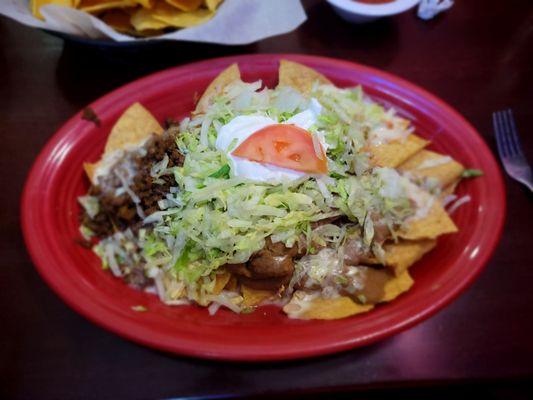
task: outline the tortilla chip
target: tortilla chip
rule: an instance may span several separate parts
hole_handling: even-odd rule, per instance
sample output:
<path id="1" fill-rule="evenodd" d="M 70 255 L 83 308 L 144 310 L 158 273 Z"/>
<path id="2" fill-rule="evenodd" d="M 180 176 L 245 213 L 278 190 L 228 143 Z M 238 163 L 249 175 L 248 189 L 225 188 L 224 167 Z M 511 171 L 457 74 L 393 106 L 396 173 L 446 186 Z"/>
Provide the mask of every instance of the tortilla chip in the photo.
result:
<path id="1" fill-rule="evenodd" d="M 422 258 L 427 253 L 434 248 L 436 244 L 436 240 L 427 239 L 429 240 L 411 241 L 401 241 L 397 243 L 384 244 L 385 258 L 385 266 L 392 270 L 396 276 L 399 276 L 406 271 L 409 267 Z"/>
<path id="2" fill-rule="evenodd" d="M 223 0 L 205 0 L 206 5 L 209 10 L 213 11 L 217 10 L 216 9 Z"/>
<path id="3" fill-rule="evenodd" d="M 101 160 L 97 161 L 99 162 L 91 163 L 84 163 L 83 166 L 84 170 L 86 173 L 91 183 L 94 185 L 97 183 L 95 179 L 95 172 L 99 166 Z"/>
<path id="4" fill-rule="evenodd" d="M 117 121 L 113 127 L 108 137 L 102 158 L 118 150 L 125 149 L 142 143 L 152 134 L 161 135 L 164 130 L 152 114 L 139 103 L 133 103 L 122 115 Z M 92 182 L 94 173 L 98 166 L 101 160 L 94 164 L 84 163 L 84 169 Z"/>
<path id="5" fill-rule="evenodd" d="M 403 293 L 409 290 L 412 286 L 415 283 L 407 271 L 405 271 L 398 276 L 390 280 L 385 284 L 384 291 L 384 296 L 381 302 L 388 302 L 393 300 Z"/>
<path id="6" fill-rule="evenodd" d="M 133 7 L 137 5 L 137 2 L 134 0 L 81 0 L 78 7 L 80 10 L 93 13 L 111 9 L 129 7 Z"/>
<path id="7" fill-rule="evenodd" d="M 234 292 L 237 291 L 238 281 L 238 279 L 233 275 L 231 275 L 231 277 L 229 281 L 227 282 L 225 287 L 223 288 L 226 290 Z"/>
<path id="8" fill-rule="evenodd" d="M 260 305 L 264 301 L 272 298 L 276 296 L 278 292 L 271 290 L 263 290 L 255 289 L 241 284 L 241 289 L 243 300 L 242 304 L 247 307 L 254 307 Z"/>
<path id="9" fill-rule="evenodd" d="M 290 302 L 283 307 L 283 311 L 291 318 L 304 319 L 313 319 L 328 320 L 339 319 L 366 312 L 372 309 L 374 305 L 363 305 L 355 303 L 350 297 L 324 298 L 316 298 L 304 305 L 304 311 L 302 311 L 299 298 L 303 292 L 296 291 Z"/>
<path id="10" fill-rule="evenodd" d="M 168 4 L 182 11 L 188 12 L 197 10 L 202 4 L 204 0 L 165 0 Z"/>
<path id="11" fill-rule="evenodd" d="M 184 12 L 176 11 L 176 9 L 165 3 L 157 3 L 153 9 L 154 15 L 153 13 L 154 18 L 158 19 L 166 23 L 169 27 L 180 28 L 186 28 L 196 26 L 204 23 L 211 19 L 214 14 L 212 11 L 205 9 L 200 9 L 188 12 Z"/>
<path id="12" fill-rule="evenodd" d="M 406 222 L 406 227 L 401 229 L 398 233 L 398 236 L 404 239 L 410 240 L 433 239 L 439 236 L 445 234 L 457 232 L 458 229 L 438 200 L 436 200 L 425 217 Z"/>
<path id="13" fill-rule="evenodd" d="M 220 73 L 209 85 L 199 100 L 195 109 L 195 113 L 201 113 L 206 112 L 208 107 L 213 99 L 221 94 L 226 86 L 235 81 L 241 79 L 240 74 L 239 68 L 237 64 L 232 64 Z"/>
<path id="14" fill-rule="evenodd" d="M 375 146 L 370 147 L 369 152 L 371 156 L 370 158 L 371 162 L 374 166 L 395 168 L 421 150 L 430 143 L 426 140 L 425 140 L 414 134 L 410 134 L 405 141 L 395 141 Z"/>
<path id="15" fill-rule="evenodd" d="M 218 295 L 224 289 L 231 278 L 233 276 L 228 272 L 224 270 L 222 272 L 217 274 L 215 277 L 215 285 L 212 293 Z"/>
<path id="16" fill-rule="evenodd" d="M 164 131 L 160 124 L 150 112 L 139 103 L 133 103 L 122 115 L 114 125 L 109 136 L 105 147 L 104 154 L 108 154 L 120 149 L 139 144 L 145 141 L 151 134 L 161 135 Z"/>
<path id="17" fill-rule="evenodd" d="M 98 165 L 97 164 L 99 163 L 83 163 L 83 167 L 87 175 L 91 181 L 93 181 L 93 177 L 96 169 Z"/>
<path id="18" fill-rule="evenodd" d="M 156 0 L 134 0 L 135 2 L 145 8 L 152 8 L 154 5 Z"/>
<path id="19" fill-rule="evenodd" d="M 440 195 L 440 199 L 443 200 L 446 196 L 454 194 L 455 191 L 461 179 L 457 179 L 457 180 L 453 182 L 447 186 L 443 189 Z"/>
<path id="20" fill-rule="evenodd" d="M 40 8 L 45 5 L 55 5 L 69 7 L 75 7 L 77 2 L 76 0 L 30 0 L 30 7 L 32 14 L 36 17 L 40 19 L 44 19 L 40 12 Z"/>
<path id="21" fill-rule="evenodd" d="M 147 32 L 151 32 L 160 30 L 166 28 L 168 25 L 164 22 L 153 17 L 153 13 L 148 9 L 142 8 L 133 13 L 131 17 L 130 22 L 138 33 L 144 34 Z"/>
<path id="22" fill-rule="evenodd" d="M 137 30 L 156 29 L 161 29 L 165 27 L 184 28 L 195 26 L 203 23 L 209 20 L 215 14 L 211 11 L 206 9 L 199 9 L 187 12 L 181 11 L 162 0 L 158 0 L 151 9 L 142 8 L 133 14 L 131 22 Z"/>
<path id="23" fill-rule="evenodd" d="M 313 69 L 298 63 L 286 60 L 281 60 L 279 68 L 279 81 L 278 86 L 290 86 L 306 96 L 311 92 L 313 85 L 317 82 L 321 84 L 332 84 L 331 81 L 321 74 Z"/>
<path id="24" fill-rule="evenodd" d="M 241 289 L 243 298 L 244 299 L 242 304 L 245 306 L 250 307 L 256 306 L 268 299 L 275 297 L 277 293 L 276 291 L 262 290 L 255 289 L 248 287 L 244 285 L 241 285 Z"/>
<path id="25" fill-rule="evenodd" d="M 453 160 L 438 165 L 421 168 L 420 167 L 434 160 L 445 157 L 445 156 L 435 152 L 427 150 L 421 150 L 400 165 L 398 169 L 403 172 L 409 172 L 414 178 L 433 178 L 438 180 L 441 188 L 445 187 L 460 178 L 464 168 L 461 164 Z"/>
<path id="26" fill-rule="evenodd" d="M 121 9 L 115 9 L 109 11 L 104 14 L 101 18 L 106 24 L 110 26 L 117 31 L 125 33 L 130 32 L 133 28 L 130 22 L 130 18 L 131 18 L 130 14 L 126 12 Z"/>

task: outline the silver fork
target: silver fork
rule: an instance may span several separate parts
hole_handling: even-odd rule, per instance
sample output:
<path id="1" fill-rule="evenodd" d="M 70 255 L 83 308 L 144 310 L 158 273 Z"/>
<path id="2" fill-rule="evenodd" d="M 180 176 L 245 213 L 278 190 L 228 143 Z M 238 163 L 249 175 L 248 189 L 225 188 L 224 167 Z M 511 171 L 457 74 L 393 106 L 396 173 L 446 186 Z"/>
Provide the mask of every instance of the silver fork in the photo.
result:
<path id="1" fill-rule="evenodd" d="M 523 152 L 512 111 L 511 109 L 493 112 L 493 127 L 495 132 L 498 151 L 504 167 L 507 173 L 513 178 L 526 186 L 533 192 L 533 182 L 531 169 Z"/>

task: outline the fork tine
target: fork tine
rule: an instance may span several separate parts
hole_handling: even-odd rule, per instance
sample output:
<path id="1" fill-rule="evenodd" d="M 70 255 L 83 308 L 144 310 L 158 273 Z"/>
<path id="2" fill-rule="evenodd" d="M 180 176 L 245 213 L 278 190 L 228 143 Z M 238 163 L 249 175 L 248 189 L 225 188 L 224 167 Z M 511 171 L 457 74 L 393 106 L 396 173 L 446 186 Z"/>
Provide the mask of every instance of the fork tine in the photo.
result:
<path id="1" fill-rule="evenodd" d="M 499 113 L 498 111 L 498 116 L 500 128 L 500 132 L 502 140 L 504 144 L 504 148 L 506 155 L 506 157 L 511 157 L 514 153 L 513 149 L 512 149 L 509 137 L 509 129 L 506 123 L 506 121 L 505 114 L 501 110 Z"/>
<path id="2" fill-rule="evenodd" d="M 515 153 L 510 137 L 510 127 L 507 122 L 506 114 L 502 111 L 499 114 L 500 123 L 503 141 L 504 141 L 507 157 L 512 157 Z"/>
<path id="3" fill-rule="evenodd" d="M 505 146 L 507 150 L 508 154 L 508 156 L 512 156 L 515 152 L 511 142 L 510 133 L 511 128 L 508 122 L 506 111 L 506 110 L 499 112 L 499 117 L 502 130 L 502 137 L 505 143 Z"/>
<path id="4" fill-rule="evenodd" d="M 522 148 L 515 121 L 513 114 L 511 109 L 507 109 L 505 113 L 508 126 L 509 126 L 509 140 L 511 143 L 514 152 L 519 156 L 523 156 Z"/>
<path id="5" fill-rule="evenodd" d="M 507 154 L 504 141 L 502 129 L 499 118 L 499 112 L 494 112 L 493 115 L 493 126 L 496 138 L 496 140 L 498 151 L 501 157 L 507 157 Z"/>

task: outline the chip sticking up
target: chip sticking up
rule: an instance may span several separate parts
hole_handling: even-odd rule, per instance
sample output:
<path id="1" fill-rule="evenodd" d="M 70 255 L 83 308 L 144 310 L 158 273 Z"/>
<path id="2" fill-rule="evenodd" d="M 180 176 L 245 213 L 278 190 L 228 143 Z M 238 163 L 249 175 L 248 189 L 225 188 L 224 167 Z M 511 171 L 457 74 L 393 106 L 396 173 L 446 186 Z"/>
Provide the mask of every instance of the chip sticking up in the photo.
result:
<path id="1" fill-rule="evenodd" d="M 279 81 L 278 86 L 289 86 L 305 95 L 309 95 L 315 83 L 324 84 L 333 84 L 327 78 L 315 70 L 304 65 L 288 60 L 281 60 L 279 68 Z"/>
<path id="2" fill-rule="evenodd" d="M 113 127 L 109 136 L 105 147 L 104 154 L 108 154 L 119 149 L 123 149 L 129 146 L 133 146 L 138 145 L 145 141 L 151 134 L 159 135 L 163 133 L 163 129 L 159 123 L 151 113 L 139 103 L 135 103 L 127 109 L 118 120 Z"/>
<path id="3" fill-rule="evenodd" d="M 102 159 L 103 159 L 118 150 L 122 150 L 140 145 L 153 134 L 159 135 L 163 133 L 163 129 L 154 116 L 139 103 L 134 103 L 122 114 L 113 127 L 108 137 Z M 94 164 L 85 163 L 84 168 L 91 181 L 93 181 L 94 175 L 101 161 Z"/>
<path id="4" fill-rule="evenodd" d="M 195 113 L 202 113 L 207 111 L 207 109 L 214 98 L 222 94 L 224 88 L 234 81 L 241 79 L 240 72 L 239 68 L 237 64 L 232 64 L 221 72 L 209 85 L 199 100 L 196 106 Z"/>

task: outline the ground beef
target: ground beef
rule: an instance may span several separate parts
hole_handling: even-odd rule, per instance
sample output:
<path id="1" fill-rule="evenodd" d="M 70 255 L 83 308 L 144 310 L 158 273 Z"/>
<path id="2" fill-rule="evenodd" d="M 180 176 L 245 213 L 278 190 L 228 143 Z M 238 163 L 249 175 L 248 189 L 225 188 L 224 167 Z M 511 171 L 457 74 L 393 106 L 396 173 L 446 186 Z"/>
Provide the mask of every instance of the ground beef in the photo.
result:
<path id="1" fill-rule="evenodd" d="M 175 140 L 175 135 L 166 133 L 160 136 L 154 137 L 146 148 L 147 152 L 146 156 L 137 160 L 137 166 L 138 172 L 133 181 L 132 189 L 141 200 L 141 206 L 147 216 L 148 215 L 158 210 L 158 201 L 164 198 L 167 193 L 169 193 L 170 187 L 175 185 L 174 175 L 164 175 L 159 178 L 163 183 L 154 183 L 150 173 L 152 166 L 163 159 L 166 153 L 169 158 L 168 167 L 182 166 L 184 161 L 184 157 L 178 150 Z"/>
<path id="2" fill-rule="evenodd" d="M 163 159 L 166 154 L 169 158 L 168 167 L 183 166 L 184 157 L 177 148 L 175 130 L 172 129 L 159 136 L 153 136 L 144 146 L 147 153 L 143 156 L 138 153 L 128 155 L 136 168 L 136 174 L 130 187 L 133 192 L 140 198 L 140 205 L 146 216 L 158 210 L 158 201 L 164 198 L 171 186 L 175 184 L 173 176 L 169 175 L 164 175 L 159 178 L 160 182 L 156 183 L 150 175 L 152 166 Z M 97 238 L 103 238 L 111 235 L 117 231 L 121 231 L 130 228 L 135 229 L 140 225 L 141 219 L 137 212 L 136 205 L 128 194 L 116 195 L 114 190 L 104 191 L 100 185 L 91 185 L 88 194 L 99 198 L 100 211 L 92 220 L 83 209 L 80 218 L 81 224 L 91 229 Z M 120 187 L 120 183 L 116 182 L 110 186 Z"/>
<path id="3" fill-rule="evenodd" d="M 278 278 L 293 274 L 294 269 L 293 259 L 297 254 L 297 246 L 288 249 L 282 242 L 273 243 L 268 237 L 265 242 L 265 247 L 249 259 L 248 263 L 248 267 L 251 271 L 253 276 L 260 278 Z"/>
<path id="4" fill-rule="evenodd" d="M 80 220 L 81 224 L 87 227 L 99 238 L 104 238 L 111 235 L 115 232 L 125 230 L 136 217 L 136 211 L 133 203 L 127 195 L 123 195 L 116 197 L 107 193 L 103 193 L 99 186 L 92 186 L 89 190 L 88 194 L 99 198 L 100 211 L 94 218 L 90 218 L 84 209 L 80 216 Z"/>
<path id="5" fill-rule="evenodd" d="M 237 276 L 241 283 L 256 289 L 269 290 L 279 290 L 288 284 L 294 272 L 294 263 L 296 259 L 305 255 L 307 250 L 305 246 L 305 237 L 301 236 L 301 245 L 288 248 L 282 242 L 274 243 L 268 237 L 263 249 L 253 255 L 247 263 L 226 265 L 227 270 Z M 364 290 L 356 293 L 356 295 L 363 295 L 370 302 L 374 302 L 382 293 L 383 286 L 387 275 L 378 266 L 370 268 L 364 267 L 367 271 L 368 283 Z M 370 249 L 361 247 L 361 241 L 357 238 L 347 239 L 345 246 L 345 265 L 359 265 L 373 258 Z M 324 219 L 313 223 L 312 228 L 314 229 L 326 224 L 343 224 L 348 222 L 345 217 L 338 216 Z M 391 234 L 385 224 L 376 223 L 375 230 L 375 240 L 381 243 Z M 313 242 L 314 247 L 317 252 L 324 247 Z M 302 283 L 297 287 L 304 287 Z"/>
<path id="6" fill-rule="evenodd" d="M 282 242 L 273 243 L 267 236 L 264 248 L 253 255 L 247 263 L 241 264 L 227 264 L 226 269 L 236 275 L 241 283 L 256 289 L 267 290 L 279 290 L 284 286 L 288 285 L 294 272 L 294 260 L 306 254 L 306 249 L 304 245 L 299 247 L 296 245 L 290 248 L 286 247 Z M 331 217 L 313 223 L 312 228 L 314 229 L 324 224 L 339 223 L 342 221 L 342 217 Z M 302 243 L 305 243 L 305 237 L 302 237 Z"/>
<path id="7" fill-rule="evenodd" d="M 264 290 L 279 290 L 283 285 L 287 285 L 291 278 L 294 271 L 294 257 L 297 256 L 298 251 L 296 246 L 289 248 L 282 243 L 274 243 L 267 237 L 264 248 L 252 256 L 246 264 L 229 264 L 225 266 L 227 270 L 238 276 L 240 282 L 252 288 Z"/>

